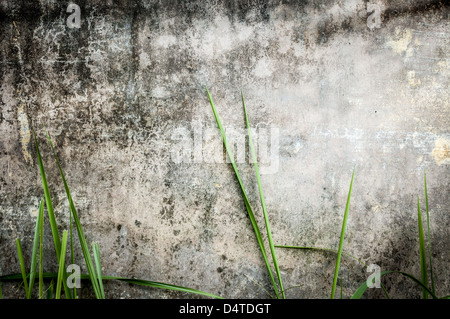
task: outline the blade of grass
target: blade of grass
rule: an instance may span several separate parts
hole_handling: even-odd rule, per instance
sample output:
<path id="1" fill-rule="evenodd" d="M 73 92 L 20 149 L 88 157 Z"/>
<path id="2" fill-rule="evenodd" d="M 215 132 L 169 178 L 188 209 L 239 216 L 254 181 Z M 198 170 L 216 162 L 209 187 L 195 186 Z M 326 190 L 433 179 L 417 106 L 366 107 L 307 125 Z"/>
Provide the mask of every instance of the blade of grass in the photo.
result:
<path id="1" fill-rule="evenodd" d="M 334 299 L 339 270 L 341 257 L 343 248 L 343 244 L 344 240 L 345 232 L 348 216 L 352 187 L 353 183 L 354 173 L 354 169 L 353 172 L 350 186 L 347 201 L 346 208 L 343 221 L 340 240 L 339 244 L 338 255 L 337 257 L 335 270 L 333 282 L 331 295 L 331 299 Z"/>
<path id="2" fill-rule="evenodd" d="M 75 264 L 74 255 L 73 236 L 73 232 L 72 217 L 72 213 L 71 209 L 69 209 L 70 221 L 70 243 L 71 259 L 71 263 L 74 264 Z M 77 299 L 77 295 L 76 286 L 75 284 L 72 291 L 73 297 L 75 299 Z"/>
<path id="3" fill-rule="evenodd" d="M 249 138 L 249 143 L 256 175 L 261 203 L 268 239 L 270 249 L 278 280 L 282 294 L 282 297 L 285 298 L 285 291 L 283 287 L 281 275 L 277 259 L 273 241 L 268 215 L 266 207 L 261 183 L 259 170 L 256 155 L 254 149 L 251 132 L 248 116 L 245 104 L 244 97 L 243 93 L 241 92 L 244 111 Z"/>
<path id="4" fill-rule="evenodd" d="M 427 291 L 433 298 L 434 299 L 438 299 L 434 293 L 418 279 L 411 275 L 407 273 L 400 271 L 384 271 L 380 273 L 380 277 L 392 273 L 396 273 L 401 274 L 405 276 L 413 281 L 423 289 Z M 358 288 L 352 296 L 351 299 L 360 299 L 364 293 L 367 289 L 367 281 L 364 281 L 362 285 Z"/>
<path id="5" fill-rule="evenodd" d="M 165 289 L 201 295 L 218 299 L 222 299 L 224 298 L 213 294 L 190 288 L 158 282 L 139 279 L 130 278 L 113 276 L 102 276 L 102 280 L 115 280 L 133 284 L 155 288 L 161 289 Z M 21 280 L 22 276 L 21 274 L 12 274 L 10 275 L 6 275 L 0 276 L 0 282 L 5 281 L 16 281 Z M 57 278 L 58 273 L 44 273 L 43 276 L 45 278 Z M 90 278 L 90 274 L 80 274 L 80 279 L 85 280 Z"/>
<path id="6" fill-rule="evenodd" d="M 47 299 L 53 299 L 54 297 L 54 281 L 53 279 L 50 283 L 50 285 L 47 292 Z M 57 277 L 57 274 L 55 274 L 55 277 Z"/>
<path id="7" fill-rule="evenodd" d="M 302 285 L 290 286 L 292 287 L 285 288 L 284 292 L 285 291 L 287 291 L 295 288 L 299 288 L 304 286 L 303 283 Z"/>
<path id="8" fill-rule="evenodd" d="M 0 283 L 0 299 L 3 299 L 2 293 L 2 289 L 1 282 Z"/>
<path id="9" fill-rule="evenodd" d="M 47 209 L 53 238 L 57 257 L 58 261 L 60 259 L 61 243 L 57 226 L 56 219 L 54 212 L 50 193 L 46 177 L 45 171 L 38 144 L 36 135 L 33 129 L 33 131 L 38 159 L 38 163 L 42 181 Z M 69 289 L 67 289 L 66 281 L 67 275 L 66 271 L 64 266 L 64 278 L 63 283 L 66 296 L 67 299 L 71 299 L 71 294 Z"/>
<path id="10" fill-rule="evenodd" d="M 65 266 L 65 259 L 68 234 L 67 230 L 64 230 L 63 233 L 61 251 L 59 263 L 59 267 L 57 281 L 56 291 L 56 295 L 55 299 L 60 299 L 62 280 L 63 282 L 63 273 Z"/>
<path id="11" fill-rule="evenodd" d="M 275 245 L 276 248 L 286 248 L 304 250 L 316 250 L 321 251 L 338 253 L 338 250 L 326 248 L 316 247 L 293 246 L 285 245 Z M 343 251 L 342 250 L 342 255 L 345 255 L 359 262 L 362 266 L 367 267 L 367 266 L 363 261 L 352 255 Z M 385 287 L 380 283 L 381 287 L 382 287 L 385 294 L 388 299 L 391 299 Z"/>
<path id="12" fill-rule="evenodd" d="M 418 198 L 418 217 L 419 239 L 419 245 L 420 261 L 421 277 L 423 284 L 427 286 L 428 285 L 427 270 L 424 239 L 423 228 L 421 211 L 419 197 Z M 423 293 L 423 299 L 428 299 L 428 294 L 426 290 L 424 288 Z"/>
<path id="13" fill-rule="evenodd" d="M 39 299 L 42 299 L 43 297 L 44 282 L 43 279 L 43 227 L 44 211 L 42 206 L 42 210 L 39 211 L 40 216 L 39 219 L 39 270 Z"/>
<path id="14" fill-rule="evenodd" d="M 41 216 L 41 210 L 43 213 L 44 205 L 44 200 L 41 200 L 41 201 L 35 227 L 35 231 L 33 243 L 32 255 L 30 273 L 30 279 L 28 293 L 28 299 L 30 299 L 36 275 L 37 259 L 36 260 L 39 242 L 39 228 Z"/>
<path id="15" fill-rule="evenodd" d="M 71 212 L 74 220 L 83 254 L 94 291 L 97 299 L 101 299 L 101 294 L 96 275 L 95 270 L 86 239 L 82 229 L 81 223 L 78 216 L 75 206 L 72 199 L 70 191 L 63 172 L 59 161 L 50 138 L 49 134 L 47 132 L 47 138 L 50 144 L 54 157 L 56 161 L 63 181 Z"/>
<path id="16" fill-rule="evenodd" d="M 245 274 L 244 274 L 247 278 L 260 288 L 272 299 L 275 299 L 273 295 L 268 292 L 264 287 L 255 280 L 251 278 Z"/>
<path id="17" fill-rule="evenodd" d="M 267 269 L 277 298 L 279 298 L 279 292 L 268 260 L 267 255 L 262 237 L 257 222 L 255 218 L 249 201 L 235 162 L 234 157 L 228 145 L 224 130 L 213 102 L 212 98 L 207 88 L 206 89 L 210 103 L 224 143 L 227 153 L 229 157 L 240 186 L 242 193 L 245 205 L 255 233 L 256 238 L 258 242 Z"/>
<path id="18" fill-rule="evenodd" d="M 101 292 L 102 298 L 105 299 L 104 287 L 103 286 L 101 270 L 101 265 L 100 256 L 99 247 L 97 243 L 93 243 L 93 251 L 94 259 L 96 266 L 97 274 L 99 285 Z"/>
<path id="19" fill-rule="evenodd" d="M 427 192 L 426 173 L 424 171 L 424 176 L 425 196 L 426 203 L 427 223 L 427 229 L 428 239 L 429 257 L 430 273 L 432 289 L 433 293 L 435 293 L 435 287 L 433 273 L 432 261 L 431 248 L 430 226 L 429 215 L 428 197 Z"/>
<path id="20" fill-rule="evenodd" d="M 26 295 L 26 298 L 29 299 L 28 288 L 27 275 L 26 271 L 25 266 L 20 240 L 18 237 L 16 240 L 16 244 L 18 255 L 21 271 L 24 287 Z"/>

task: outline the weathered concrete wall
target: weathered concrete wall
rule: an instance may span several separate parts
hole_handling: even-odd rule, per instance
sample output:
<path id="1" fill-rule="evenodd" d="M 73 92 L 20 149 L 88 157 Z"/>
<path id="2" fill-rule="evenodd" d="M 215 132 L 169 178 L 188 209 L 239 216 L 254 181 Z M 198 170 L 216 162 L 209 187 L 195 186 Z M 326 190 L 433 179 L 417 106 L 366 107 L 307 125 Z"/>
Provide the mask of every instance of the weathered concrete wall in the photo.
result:
<path id="1" fill-rule="evenodd" d="M 143 278 L 193 287 L 227 297 L 268 297 L 249 277 L 269 288 L 269 280 L 230 164 L 210 162 L 210 156 L 222 156 L 219 132 L 204 87 L 209 87 L 225 126 L 240 129 L 245 125 L 239 90 L 244 90 L 251 125 L 265 131 L 272 140 L 267 146 L 273 154 L 262 180 L 275 243 L 337 248 L 352 170 L 357 167 L 344 249 L 368 263 L 378 264 L 382 270 L 404 270 L 420 277 L 417 222 L 417 195 L 424 203 L 423 172 L 427 171 L 434 271 L 438 294 L 449 293 L 449 175 L 449 59 L 450 37 L 449 6 L 439 1 L 240 1 L 74 1 L 81 9 L 81 28 L 68 28 L 66 1 L 0 1 L 1 24 L 0 143 L 0 273 L 20 272 L 13 239 L 21 237 L 28 261 L 38 206 L 43 194 L 31 132 L 33 127 L 38 133 L 60 228 L 68 228 L 68 205 L 55 163 L 43 135 L 46 126 L 55 143 L 89 242 L 100 243 L 104 274 Z M 334 254 L 277 249 L 285 286 L 304 285 L 287 292 L 290 298 L 329 297 L 335 261 Z M 108 297 L 143 298 L 184 298 L 190 295 L 109 283 L 106 288 Z M 365 268 L 345 257 L 341 268 L 344 295 L 348 297 L 368 275 Z M 263 222 L 253 167 L 247 162 L 238 165 L 261 226 Z M 420 290 L 408 281 L 393 275 L 384 282 L 394 297 L 420 297 Z M 45 250 L 46 270 L 56 270 L 56 261 L 48 221 L 46 224 Z M 174 151 L 194 141 L 191 152 L 179 162 Z M 4 296 L 19 296 L 18 284 L 4 286 Z M 379 289 L 371 289 L 367 297 L 383 297 Z M 77 261 L 82 262 L 81 249 L 77 249 Z M 88 284 L 82 293 L 88 297 Z"/>

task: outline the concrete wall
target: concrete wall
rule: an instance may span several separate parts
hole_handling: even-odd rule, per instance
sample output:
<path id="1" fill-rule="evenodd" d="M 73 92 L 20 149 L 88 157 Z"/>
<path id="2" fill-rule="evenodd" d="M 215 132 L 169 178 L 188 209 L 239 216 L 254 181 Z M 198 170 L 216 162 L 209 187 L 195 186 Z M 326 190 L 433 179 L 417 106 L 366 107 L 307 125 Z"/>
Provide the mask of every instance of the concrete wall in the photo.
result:
<path id="1" fill-rule="evenodd" d="M 449 57 L 450 39 L 449 6 L 440 1 L 257 1 L 142 1 L 76 0 L 81 10 L 80 28 L 73 27 L 67 1 L 0 1 L 0 6 L 0 106 L 0 272 L 4 274 L 20 272 L 14 240 L 20 236 L 29 262 L 34 226 L 39 202 L 43 195 L 31 128 L 37 130 L 60 229 L 68 229 L 68 205 L 61 180 L 44 135 L 44 126 L 51 133 L 89 242 L 100 243 L 104 274 L 136 277 L 188 286 L 228 297 L 268 297 L 252 280 L 270 290 L 270 282 L 231 165 L 225 162 L 220 137 L 204 86 L 209 88 L 225 127 L 238 133 L 246 126 L 239 91 L 245 94 L 250 123 L 259 133 L 257 141 L 263 173 L 261 177 L 275 243 L 337 248 L 352 170 L 356 167 L 351 205 L 344 250 L 370 264 L 378 264 L 382 270 L 403 270 L 420 277 L 417 208 L 417 195 L 424 206 L 423 172 L 427 172 L 433 264 L 438 295 L 450 293 L 449 250 L 449 146 Z M 335 254 L 277 249 L 285 287 L 304 285 L 287 292 L 290 298 L 329 298 L 335 263 Z M 109 298 L 184 298 L 193 296 L 111 282 L 105 287 Z M 344 257 L 341 270 L 344 296 L 349 297 L 369 273 L 356 261 Z M 248 162 L 248 145 L 238 166 L 261 227 L 263 222 L 254 170 Z M 383 282 L 394 297 L 420 298 L 422 292 L 408 280 L 393 274 Z M 45 247 L 46 271 L 55 271 L 57 265 L 48 221 L 46 221 Z M 4 285 L 4 296 L 22 296 L 17 284 Z M 379 289 L 371 289 L 366 296 L 373 298 L 384 297 Z M 80 248 L 76 248 L 76 258 L 86 272 Z M 81 296 L 92 296 L 86 282 Z"/>

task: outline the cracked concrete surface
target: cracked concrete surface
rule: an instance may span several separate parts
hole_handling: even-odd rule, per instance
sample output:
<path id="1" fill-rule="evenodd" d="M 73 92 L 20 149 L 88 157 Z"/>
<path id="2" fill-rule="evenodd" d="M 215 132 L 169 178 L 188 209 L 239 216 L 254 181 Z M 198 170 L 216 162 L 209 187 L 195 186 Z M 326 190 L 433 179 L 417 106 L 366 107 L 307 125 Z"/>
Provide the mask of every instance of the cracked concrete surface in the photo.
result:
<path id="1" fill-rule="evenodd" d="M 203 140 L 203 154 L 221 154 L 220 136 L 204 87 L 208 85 L 224 125 L 238 129 L 246 127 L 239 92 L 243 90 L 252 127 L 279 129 L 277 170 L 261 176 L 274 239 L 277 244 L 337 248 L 352 170 L 356 172 L 344 250 L 370 264 L 378 264 L 382 270 L 402 270 L 420 277 L 417 213 L 417 195 L 424 202 L 423 171 L 427 173 L 433 265 L 438 296 L 450 293 L 449 184 L 449 89 L 450 7 L 442 1 L 252 1 L 109 1 L 85 0 L 73 1 L 81 7 L 81 28 L 67 27 L 67 3 L 56 1 L 23 2 L 1 0 L 0 5 L 0 108 L 0 274 L 19 273 L 14 238 L 21 237 L 26 260 L 30 259 L 32 239 L 38 206 L 43 194 L 31 132 L 32 127 L 37 131 L 60 229 L 68 228 L 68 205 L 57 168 L 44 137 L 44 127 L 51 133 L 89 242 L 99 242 L 104 274 L 140 278 L 192 287 L 226 297 L 267 298 L 266 294 L 252 280 L 270 290 L 270 282 L 230 163 L 197 161 L 174 162 L 171 152 L 178 142 L 173 136 L 181 127 L 194 134 L 196 122 L 213 134 Z M 289 298 L 329 298 L 335 262 L 333 253 L 277 249 L 285 287 L 303 285 L 286 293 Z M 197 296 L 108 282 L 105 289 L 109 298 L 185 298 Z M 352 259 L 343 259 L 341 273 L 344 296 L 349 297 L 369 273 Z M 408 280 L 394 275 L 382 280 L 393 297 L 419 298 L 422 292 Z M 263 222 L 254 170 L 248 162 L 238 164 L 261 227 Z M 48 221 L 45 225 L 45 270 L 56 271 L 56 262 Z M 17 284 L 3 284 L 4 297 L 22 296 Z M 379 27 L 374 26 L 367 9 L 369 4 L 379 7 Z M 369 289 L 365 297 L 383 298 L 379 289 Z M 82 297 L 92 296 L 88 283 L 83 283 Z M 79 247 L 75 257 L 86 272 Z"/>

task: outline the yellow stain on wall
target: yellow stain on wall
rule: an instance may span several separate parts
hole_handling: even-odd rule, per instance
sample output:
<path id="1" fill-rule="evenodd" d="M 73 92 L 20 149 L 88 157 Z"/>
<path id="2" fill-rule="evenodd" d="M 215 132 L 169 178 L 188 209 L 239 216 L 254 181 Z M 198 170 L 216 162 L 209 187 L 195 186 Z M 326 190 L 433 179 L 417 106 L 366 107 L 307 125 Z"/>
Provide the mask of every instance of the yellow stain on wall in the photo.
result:
<path id="1" fill-rule="evenodd" d="M 435 143 L 435 147 L 432 152 L 432 155 L 439 166 L 442 164 L 450 164 L 450 141 L 447 139 L 442 137 L 438 139 L 437 139 Z"/>
<path id="2" fill-rule="evenodd" d="M 402 30 L 401 28 L 396 28 L 395 35 L 396 36 L 390 37 L 388 38 L 387 45 L 392 48 L 392 49 L 395 53 L 400 55 L 408 49 L 408 45 L 409 45 L 412 39 L 412 33 L 410 29 L 406 29 Z"/>
<path id="3" fill-rule="evenodd" d="M 418 78 L 416 78 L 416 74 L 414 70 L 412 71 L 408 71 L 407 74 L 408 82 L 411 87 L 421 86 L 421 80 Z"/>
<path id="4" fill-rule="evenodd" d="M 30 142 L 31 137 L 31 133 L 29 127 L 28 119 L 26 114 L 24 110 L 24 104 L 19 104 L 17 112 L 17 117 L 19 124 L 19 130 L 21 143 L 22 147 L 22 151 L 24 156 L 25 161 L 31 163 L 33 166 L 33 161 L 31 156 L 29 152 L 28 151 L 28 146 Z"/>

